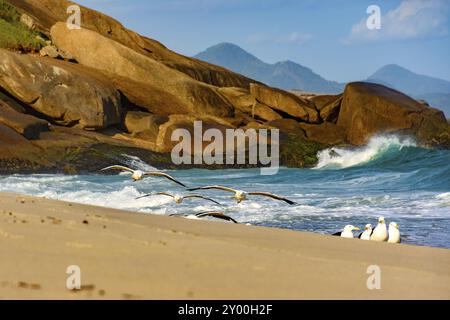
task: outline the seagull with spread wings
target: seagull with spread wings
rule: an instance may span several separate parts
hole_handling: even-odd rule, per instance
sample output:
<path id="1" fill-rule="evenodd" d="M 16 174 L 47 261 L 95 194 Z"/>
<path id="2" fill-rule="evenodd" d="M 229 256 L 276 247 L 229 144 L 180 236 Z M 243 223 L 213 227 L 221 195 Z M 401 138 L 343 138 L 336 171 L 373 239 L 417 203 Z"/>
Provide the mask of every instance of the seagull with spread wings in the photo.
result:
<path id="1" fill-rule="evenodd" d="M 132 173 L 132 177 L 133 181 L 138 181 L 142 180 L 147 176 L 152 176 L 163 177 L 176 183 L 181 186 L 186 187 L 186 185 L 180 182 L 171 176 L 167 174 L 162 172 L 156 171 L 145 172 L 140 170 L 134 170 L 130 168 L 124 166 L 118 165 L 114 165 L 101 169 L 100 171 L 114 170 L 127 171 Z"/>
<path id="2" fill-rule="evenodd" d="M 217 185 L 213 185 L 215 186 L 207 186 L 187 189 L 190 191 L 205 190 L 220 190 L 234 193 L 234 198 L 236 199 L 237 203 L 241 203 L 242 201 L 247 200 L 248 195 L 249 196 L 261 196 L 268 197 L 275 200 L 283 201 L 291 205 L 293 205 L 298 204 L 284 197 L 279 196 L 268 192 L 247 192 L 239 190 L 238 190 L 228 187 Z"/>
<path id="3" fill-rule="evenodd" d="M 239 223 L 236 220 L 231 217 L 226 215 L 222 212 L 216 211 L 204 211 L 206 212 L 201 212 L 194 214 L 172 214 L 169 216 L 178 217 L 183 217 L 187 219 L 197 220 L 201 220 L 203 218 L 209 217 L 221 220 L 228 221 L 237 224 Z"/>
<path id="4" fill-rule="evenodd" d="M 135 199 L 139 199 L 154 196 L 165 196 L 173 198 L 175 202 L 175 203 L 180 204 L 186 199 L 191 199 L 196 198 L 205 200 L 210 201 L 216 204 L 221 206 L 221 204 L 215 200 L 201 195 L 193 194 L 187 195 L 185 196 L 173 195 L 169 193 L 165 192 L 160 192 L 158 193 L 152 194 L 148 194 L 139 197 Z"/>

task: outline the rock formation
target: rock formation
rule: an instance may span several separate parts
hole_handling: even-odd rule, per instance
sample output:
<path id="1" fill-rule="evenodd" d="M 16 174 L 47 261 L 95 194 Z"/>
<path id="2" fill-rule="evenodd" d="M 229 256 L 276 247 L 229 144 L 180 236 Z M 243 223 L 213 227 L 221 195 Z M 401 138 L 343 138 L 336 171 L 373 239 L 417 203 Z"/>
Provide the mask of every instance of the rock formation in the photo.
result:
<path id="1" fill-rule="evenodd" d="M 19 54 L 0 48 L 0 172 L 15 172 L 62 171 L 70 173 L 97 170 L 104 165 L 119 161 L 123 153 L 136 155 L 156 166 L 171 167 L 170 152 L 175 143 L 170 138 L 174 129 L 183 128 L 192 132 L 194 121 L 203 120 L 203 129 L 214 128 L 224 131 L 228 128 L 281 129 L 281 164 L 292 166 L 313 166 L 318 151 L 331 145 L 362 145 L 374 134 L 397 132 L 414 136 L 422 144 L 450 148 L 450 128 L 442 112 L 424 105 L 401 93 L 380 85 L 365 83 L 350 83 L 342 95 L 302 96 L 270 87 L 220 67 L 177 54 L 156 41 L 129 30 L 115 20 L 99 12 L 81 6 L 82 24 L 79 30 L 67 29 L 67 8 L 72 2 L 64 0 L 9 0 L 23 17 L 23 23 L 47 36 L 46 43 L 40 54 Z"/>

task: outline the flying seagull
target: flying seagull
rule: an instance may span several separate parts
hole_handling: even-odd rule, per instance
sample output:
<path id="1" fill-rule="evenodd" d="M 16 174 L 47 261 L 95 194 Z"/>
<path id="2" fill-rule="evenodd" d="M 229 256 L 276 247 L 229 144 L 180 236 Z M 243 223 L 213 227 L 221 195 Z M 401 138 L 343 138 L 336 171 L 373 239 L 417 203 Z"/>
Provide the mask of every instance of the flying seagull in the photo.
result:
<path id="1" fill-rule="evenodd" d="M 238 224 L 238 222 L 234 219 L 226 215 L 222 212 L 210 211 L 205 211 L 207 212 L 202 212 L 194 214 L 172 214 L 169 216 L 178 217 L 183 217 L 187 219 L 197 220 L 201 220 L 202 218 L 209 217 L 232 222 L 236 224 Z"/>
<path id="2" fill-rule="evenodd" d="M 333 234 L 333 236 L 339 236 L 345 238 L 354 238 L 353 231 L 357 231 L 360 230 L 359 228 L 352 225 L 346 225 L 343 230 L 344 231 L 338 232 Z"/>
<path id="3" fill-rule="evenodd" d="M 370 239 L 371 240 L 381 242 L 387 241 L 388 239 L 388 233 L 384 217 L 379 217 L 378 222 L 378 224 L 373 231 L 371 236 Z"/>
<path id="4" fill-rule="evenodd" d="M 178 181 L 171 176 L 167 174 L 162 172 L 156 171 L 145 172 L 140 170 L 134 170 L 124 166 L 118 165 L 113 165 L 115 166 L 111 166 L 101 169 L 100 171 L 114 170 L 127 171 L 132 173 L 132 179 L 135 181 L 143 180 L 145 176 L 156 176 L 163 177 L 172 181 L 184 187 L 186 187 L 187 186 Z"/>
<path id="5" fill-rule="evenodd" d="M 210 201 L 218 205 L 222 205 L 220 203 L 210 198 L 200 195 L 193 194 L 191 195 L 181 196 L 177 195 L 173 195 L 169 193 L 165 192 L 161 192 L 159 193 L 151 194 L 147 194 L 143 196 L 141 196 L 135 199 L 139 199 L 152 196 L 156 196 L 157 195 L 170 197 L 174 199 L 175 203 L 180 204 L 182 203 L 184 199 L 198 198 Z"/>
<path id="6" fill-rule="evenodd" d="M 373 229 L 371 224 L 367 224 L 365 227 L 364 233 L 363 231 L 359 236 L 359 239 L 364 240 L 370 240 L 371 236 L 373 232 Z"/>
<path id="7" fill-rule="evenodd" d="M 401 237 L 398 224 L 394 222 L 391 222 L 389 225 L 389 235 L 388 242 L 391 243 L 401 243 Z"/>
<path id="8" fill-rule="evenodd" d="M 275 200 L 284 201 L 291 205 L 298 204 L 284 197 L 279 196 L 268 192 L 248 192 L 242 191 L 227 187 L 223 186 L 215 185 L 213 186 L 207 186 L 188 189 L 189 191 L 204 190 L 208 190 L 213 189 L 225 191 L 234 193 L 234 198 L 236 199 L 237 203 L 241 203 L 242 201 L 247 200 L 247 196 L 262 196 L 271 198 Z"/>
<path id="9" fill-rule="evenodd" d="M 201 212 L 196 214 L 196 215 L 198 218 L 211 217 L 218 219 L 219 219 L 232 222 L 236 224 L 238 224 L 238 222 L 234 219 L 232 217 L 228 216 L 221 212 L 210 211 L 208 212 Z"/>

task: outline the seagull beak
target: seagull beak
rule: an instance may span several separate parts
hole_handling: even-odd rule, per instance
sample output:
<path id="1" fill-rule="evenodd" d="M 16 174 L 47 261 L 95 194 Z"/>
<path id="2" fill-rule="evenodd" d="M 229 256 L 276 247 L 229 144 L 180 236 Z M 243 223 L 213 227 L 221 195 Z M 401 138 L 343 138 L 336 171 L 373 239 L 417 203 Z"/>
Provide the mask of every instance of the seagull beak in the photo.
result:
<path id="1" fill-rule="evenodd" d="M 361 228 L 356 227 L 352 230 L 359 231 L 360 229 Z"/>

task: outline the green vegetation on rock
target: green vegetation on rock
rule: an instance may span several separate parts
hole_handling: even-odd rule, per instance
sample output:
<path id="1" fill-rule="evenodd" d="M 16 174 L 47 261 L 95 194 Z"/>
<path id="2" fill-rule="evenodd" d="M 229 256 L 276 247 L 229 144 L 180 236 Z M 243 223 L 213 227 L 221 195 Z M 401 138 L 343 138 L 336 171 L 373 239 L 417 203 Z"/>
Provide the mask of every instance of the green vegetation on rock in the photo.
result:
<path id="1" fill-rule="evenodd" d="M 282 141 L 280 151 L 280 159 L 281 165 L 289 167 L 312 167 L 316 165 L 318 161 L 318 157 L 317 156 L 318 152 L 327 148 L 330 147 L 329 145 L 313 141 L 300 138 L 294 135 L 290 135 L 286 140 Z"/>
<path id="2" fill-rule="evenodd" d="M 4 0 L 0 0 L 0 48 L 4 48 L 14 50 L 18 50 L 28 52 L 33 52 L 38 51 L 45 45 L 45 41 L 43 39 L 43 35 L 36 31 L 30 30 L 27 26 L 20 22 L 21 13 L 16 8 Z"/>

